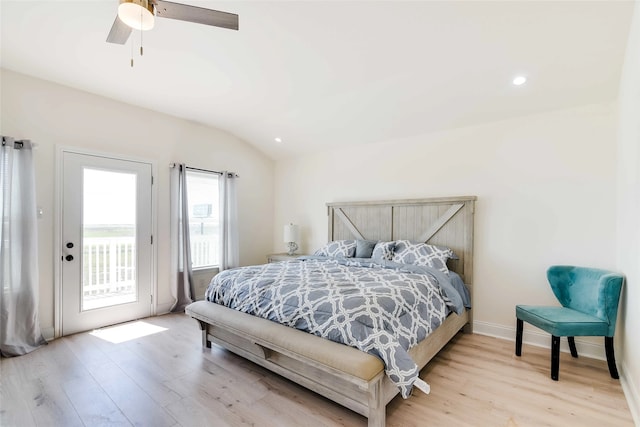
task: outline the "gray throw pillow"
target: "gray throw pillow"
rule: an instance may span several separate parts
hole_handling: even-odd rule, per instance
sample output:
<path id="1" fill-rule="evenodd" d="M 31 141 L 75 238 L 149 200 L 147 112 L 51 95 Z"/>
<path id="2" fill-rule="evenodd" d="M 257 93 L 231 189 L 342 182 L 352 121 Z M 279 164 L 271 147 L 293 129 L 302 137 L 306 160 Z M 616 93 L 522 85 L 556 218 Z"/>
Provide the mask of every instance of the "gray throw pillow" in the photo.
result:
<path id="1" fill-rule="evenodd" d="M 356 241 L 356 245 L 355 258 L 371 258 L 375 246 L 377 241 L 368 240 L 364 240 L 358 239 Z"/>

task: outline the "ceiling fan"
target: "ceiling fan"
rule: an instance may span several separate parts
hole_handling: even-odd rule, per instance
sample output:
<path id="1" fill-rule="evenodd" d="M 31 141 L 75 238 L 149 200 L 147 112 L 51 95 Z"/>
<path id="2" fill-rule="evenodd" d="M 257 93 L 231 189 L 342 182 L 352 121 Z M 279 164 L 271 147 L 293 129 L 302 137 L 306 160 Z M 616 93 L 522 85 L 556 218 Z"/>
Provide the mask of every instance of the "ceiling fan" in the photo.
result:
<path id="1" fill-rule="evenodd" d="M 144 31 L 153 28 L 155 17 L 159 17 L 180 20 L 236 30 L 239 28 L 239 20 L 237 14 L 230 13 L 162 0 L 121 0 L 118 9 L 118 14 L 115 19 L 106 41 L 110 43 L 125 44 L 133 29 Z"/>

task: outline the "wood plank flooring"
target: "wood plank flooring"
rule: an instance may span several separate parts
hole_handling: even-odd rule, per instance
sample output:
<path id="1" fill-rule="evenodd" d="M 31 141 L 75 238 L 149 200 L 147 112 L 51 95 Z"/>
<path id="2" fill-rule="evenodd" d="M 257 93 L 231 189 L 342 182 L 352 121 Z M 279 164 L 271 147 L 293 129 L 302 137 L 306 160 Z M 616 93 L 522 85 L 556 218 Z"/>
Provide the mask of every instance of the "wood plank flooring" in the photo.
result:
<path id="1" fill-rule="evenodd" d="M 85 332 L 59 339 L 27 356 L 0 360 L 0 425 L 5 426 L 248 426 L 366 426 L 365 418 L 214 345 L 211 350 L 202 350 L 198 323 L 184 315 L 173 314 L 142 320 L 147 323 L 167 330 L 115 344 Z M 574 359 L 562 352 L 560 366 L 560 382 L 553 382 L 549 377 L 549 350 L 524 345 L 522 358 L 515 357 L 512 342 L 476 335 L 459 334 L 420 374 L 431 386 L 431 395 L 426 395 L 418 391 L 407 401 L 397 397 L 387 406 L 387 426 L 633 426 L 633 422 L 619 382 L 610 378 L 605 362 L 586 358 Z"/>

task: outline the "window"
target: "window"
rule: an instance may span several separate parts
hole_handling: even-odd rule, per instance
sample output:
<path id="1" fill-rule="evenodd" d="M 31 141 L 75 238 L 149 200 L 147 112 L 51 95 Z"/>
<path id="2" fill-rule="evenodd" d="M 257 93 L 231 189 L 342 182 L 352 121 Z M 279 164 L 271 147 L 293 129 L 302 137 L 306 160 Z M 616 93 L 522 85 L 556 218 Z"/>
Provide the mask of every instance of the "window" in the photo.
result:
<path id="1" fill-rule="evenodd" d="M 189 206 L 188 212 L 189 216 L 189 228 L 192 263 L 192 269 L 201 269 L 217 267 L 219 263 L 219 198 L 218 175 L 214 173 L 187 170 L 186 176 L 187 180 L 187 194 Z"/>

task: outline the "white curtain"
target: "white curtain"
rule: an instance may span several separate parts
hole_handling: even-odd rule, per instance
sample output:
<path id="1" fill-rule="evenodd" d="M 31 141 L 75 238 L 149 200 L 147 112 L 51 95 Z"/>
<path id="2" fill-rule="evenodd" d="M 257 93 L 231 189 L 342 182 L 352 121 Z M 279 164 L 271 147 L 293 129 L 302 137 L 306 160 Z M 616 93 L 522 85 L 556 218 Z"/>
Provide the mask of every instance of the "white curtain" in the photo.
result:
<path id="1" fill-rule="evenodd" d="M 193 286 L 188 207 L 188 195 L 186 181 L 186 166 L 182 164 L 176 164 L 171 171 L 171 184 L 170 209 L 172 258 L 171 279 L 171 292 L 175 301 L 170 311 L 175 312 L 184 311 L 185 306 L 193 302 L 194 290 Z"/>
<path id="2" fill-rule="evenodd" d="M 14 142 L 13 138 L 3 137 L 0 155 L 0 179 L 2 218 L 0 233 L 0 353 L 4 357 L 23 355 L 30 352 L 47 343 L 41 334 L 38 317 L 38 290 L 39 286 L 38 273 L 37 228 L 34 169 L 31 142 L 27 141 Z"/>
<path id="3" fill-rule="evenodd" d="M 221 175 L 219 182 L 220 214 L 220 261 L 219 266 L 221 271 L 239 266 L 239 245 L 238 228 L 237 207 L 236 184 L 238 178 L 236 174 L 224 171 Z"/>

